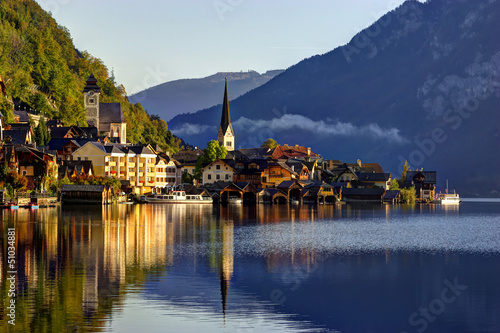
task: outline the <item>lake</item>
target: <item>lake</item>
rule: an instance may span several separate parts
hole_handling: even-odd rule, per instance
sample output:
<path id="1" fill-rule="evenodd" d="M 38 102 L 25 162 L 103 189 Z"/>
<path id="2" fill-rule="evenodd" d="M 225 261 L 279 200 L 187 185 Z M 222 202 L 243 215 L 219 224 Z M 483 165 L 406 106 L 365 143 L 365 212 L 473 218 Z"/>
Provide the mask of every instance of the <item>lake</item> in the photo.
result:
<path id="1" fill-rule="evenodd" d="M 128 205 L 59 207 L 35 210 L 1 211 L 0 279 L 3 306 L 0 310 L 1 332 L 337 332 L 500 332 L 500 201 L 465 200 L 459 207 L 431 205 L 251 206 Z M 8 248 L 9 233 L 15 235 L 15 256 Z M 15 300 L 15 321 L 8 316 L 11 299 Z M 10 297 L 11 279 L 15 279 L 15 297 Z M 15 261 L 15 267 L 8 267 L 11 256 Z"/>

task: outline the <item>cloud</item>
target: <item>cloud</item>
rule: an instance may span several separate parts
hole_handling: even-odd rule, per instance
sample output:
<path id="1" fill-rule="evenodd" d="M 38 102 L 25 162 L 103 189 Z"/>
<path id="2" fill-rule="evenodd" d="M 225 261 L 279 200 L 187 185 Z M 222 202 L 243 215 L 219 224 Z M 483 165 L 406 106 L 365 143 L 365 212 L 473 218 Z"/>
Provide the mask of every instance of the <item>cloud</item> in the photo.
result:
<path id="1" fill-rule="evenodd" d="M 212 131 L 216 132 L 216 128 L 213 126 L 205 125 L 193 124 L 189 123 L 185 123 L 180 126 L 180 127 L 173 129 L 171 129 L 171 132 L 177 136 L 188 135 L 194 135 L 202 133 L 209 130 Z"/>
<path id="2" fill-rule="evenodd" d="M 239 129 L 243 129 L 249 132 L 254 132 L 266 128 L 277 132 L 295 130 L 301 130 L 306 131 L 323 136 L 342 136 L 349 137 L 360 136 L 371 137 L 377 139 L 384 139 L 396 143 L 404 143 L 408 141 L 400 135 L 399 129 L 395 128 L 385 129 L 374 123 L 362 126 L 357 126 L 350 123 L 345 123 L 331 120 L 331 119 L 316 121 L 304 116 L 295 114 L 285 114 L 279 118 L 275 118 L 271 120 L 254 120 L 243 117 L 239 118 L 237 121 L 233 122 L 233 126 Z"/>

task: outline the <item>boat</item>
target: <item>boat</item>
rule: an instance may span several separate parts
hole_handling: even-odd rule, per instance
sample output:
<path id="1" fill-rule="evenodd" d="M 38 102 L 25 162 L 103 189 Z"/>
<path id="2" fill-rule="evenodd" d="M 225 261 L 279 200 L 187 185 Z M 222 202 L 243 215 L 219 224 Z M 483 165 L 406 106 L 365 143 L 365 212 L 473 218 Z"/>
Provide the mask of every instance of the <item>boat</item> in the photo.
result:
<path id="1" fill-rule="evenodd" d="M 437 195 L 435 201 L 434 199 L 434 203 L 445 205 L 457 205 L 461 203 L 460 197 L 457 193 L 449 194 L 448 191 L 448 179 L 446 182 L 447 187 L 446 188 L 446 192 L 445 194 L 441 194 L 441 193 Z"/>
<path id="2" fill-rule="evenodd" d="M 242 199 L 237 197 L 231 197 L 228 199 L 228 203 L 231 204 L 242 204 Z"/>
<path id="3" fill-rule="evenodd" d="M 3 206 L 8 209 L 15 210 L 19 209 L 19 205 L 18 205 L 14 203 L 7 203 Z"/>
<path id="4" fill-rule="evenodd" d="M 202 195 L 196 194 L 190 195 L 185 193 L 185 191 L 173 191 L 168 194 L 156 194 L 152 196 L 145 197 L 145 201 L 148 203 L 163 203 L 184 204 L 212 204 L 213 201 L 211 197 L 203 197 Z"/>
<path id="5" fill-rule="evenodd" d="M 461 201 L 459 195 L 455 193 L 453 194 L 449 194 L 445 193 L 447 194 L 439 194 L 434 202 L 435 203 L 445 205 L 457 205 L 461 203 Z"/>
<path id="6" fill-rule="evenodd" d="M 32 209 L 39 209 L 39 205 L 36 203 L 32 202 L 28 204 L 27 208 Z"/>

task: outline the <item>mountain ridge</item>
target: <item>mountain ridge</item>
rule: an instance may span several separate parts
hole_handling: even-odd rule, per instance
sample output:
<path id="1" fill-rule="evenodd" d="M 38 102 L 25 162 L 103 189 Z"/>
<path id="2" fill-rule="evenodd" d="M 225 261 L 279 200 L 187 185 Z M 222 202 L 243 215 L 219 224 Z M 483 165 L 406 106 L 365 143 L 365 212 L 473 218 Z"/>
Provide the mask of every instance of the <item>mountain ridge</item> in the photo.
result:
<path id="1" fill-rule="evenodd" d="M 277 75 L 281 74 L 284 70 L 269 70 L 261 74 L 255 71 L 251 70 L 246 72 L 221 72 L 202 78 L 181 79 L 167 82 L 160 84 L 129 96 L 129 100 L 135 103 L 141 103 L 144 108 L 151 114 L 158 114 L 162 119 L 169 120 L 179 114 L 190 113 L 219 104 L 222 100 L 220 94 L 221 86 L 223 87 L 226 77 L 232 88 L 229 94 L 229 99 L 232 100 L 265 83 Z"/>

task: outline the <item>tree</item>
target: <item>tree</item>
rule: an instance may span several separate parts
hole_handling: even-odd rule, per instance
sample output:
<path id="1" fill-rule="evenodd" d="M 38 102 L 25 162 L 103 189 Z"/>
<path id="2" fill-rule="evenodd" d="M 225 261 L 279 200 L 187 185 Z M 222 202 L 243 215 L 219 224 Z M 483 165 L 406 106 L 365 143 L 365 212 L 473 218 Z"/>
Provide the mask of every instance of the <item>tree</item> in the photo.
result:
<path id="1" fill-rule="evenodd" d="M 401 190 L 401 200 L 406 203 L 413 204 L 416 202 L 416 191 L 414 186 L 413 186 L 409 188 L 405 188 Z"/>
<path id="2" fill-rule="evenodd" d="M 405 163 L 404 164 L 402 173 L 400 181 L 402 182 L 400 183 L 404 183 L 406 180 L 406 176 L 408 171 L 411 171 L 411 169 L 410 169 L 408 164 L 406 160 L 405 159 Z"/>
<path id="3" fill-rule="evenodd" d="M 40 118 L 38 126 L 35 129 L 35 134 L 34 132 L 36 144 L 40 146 L 43 146 L 47 145 L 50 140 L 50 133 L 46 124 L 45 118 L 42 116 Z"/>
<path id="4" fill-rule="evenodd" d="M 399 188 L 399 184 L 397 180 L 398 179 L 393 179 L 393 181 L 392 181 L 390 186 L 390 190 L 399 190 L 400 186 Z"/>
<path id="5" fill-rule="evenodd" d="M 186 171 L 184 171 L 181 178 L 182 183 L 194 184 L 193 183 L 194 179 L 193 175 L 192 175 Z"/>
<path id="6" fill-rule="evenodd" d="M 280 145 L 274 139 L 270 138 L 269 138 L 260 146 L 263 148 L 273 149 L 274 148 Z"/>
<path id="7" fill-rule="evenodd" d="M 198 157 L 198 159 L 195 168 L 194 178 L 200 180 L 201 178 L 201 169 L 203 168 L 203 164 L 211 163 L 217 159 L 224 159 L 227 155 L 227 149 L 223 146 L 219 145 L 218 141 L 212 140 L 207 143 L 207 147 L 203 150 L 204 154 Z"/>

